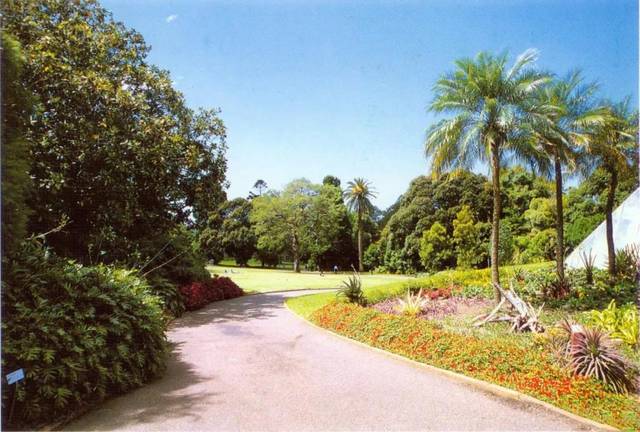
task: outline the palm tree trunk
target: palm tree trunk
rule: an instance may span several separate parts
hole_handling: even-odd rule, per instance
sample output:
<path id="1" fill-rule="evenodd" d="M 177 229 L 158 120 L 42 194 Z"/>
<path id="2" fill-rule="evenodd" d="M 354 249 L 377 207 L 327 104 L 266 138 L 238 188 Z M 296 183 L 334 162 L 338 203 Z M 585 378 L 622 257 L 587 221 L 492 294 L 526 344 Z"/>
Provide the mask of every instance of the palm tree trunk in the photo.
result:
<path id="1" fill-rule="evenodd" d="M 499 182 L 500 178 L 499 151 L 498 145 L 494 142 L 491 146 L 491 171 L 492 177 L 493 199 L 492 229 L 491 236 L 491 276 L 492 284 L 500 284 L 499 267 L 499 234 L 501 207 L 500 184 Z M 498 289 L 494 288 L 494 293 L 496 302 L 500 301 L 501 295 Z"/>
<path id="2" fill-rule="evenodd" d="M 363 253 L 362 224 L 362 216 L 360 211 L 359 210 L 357 218 L 358 232 L 357 236 L 359 237 L 357 239 L 358 243 L 358 264 L 359 272 L 363 272 Z"/>
<path id="3" fill-rule="evenodd" d="M 292 246 L 293 264 L 293 268 L 294 272 L 299 273 L 300 273 L 299 252 L 299 245 L 297 235 L 294 231 L 292 238 Z"/>
<path id="4" fill-rule="evenodd" d="M 615 248 L 613 234 L 613 227 L 612 214 L 615 201 L 615 194 L 618 181 L 616 168 L 613 168 L 609 170 L 610 177 L 606 203 L 606 233 L 608 257 L 608 269 L 611 281 L 613 281 L 616 273 L 615 254 Z"/>
<path id="5" fill-rule="evenodd" d="M 563 218 L 563 185 L 561 161 L 558 153 L 558 149 L 556 147 L 555 154 L 555 171 L 556 215 L 556 261 L 557 269 L 556 269 L 559 280 L 564 280 L 564 241 Z"/>

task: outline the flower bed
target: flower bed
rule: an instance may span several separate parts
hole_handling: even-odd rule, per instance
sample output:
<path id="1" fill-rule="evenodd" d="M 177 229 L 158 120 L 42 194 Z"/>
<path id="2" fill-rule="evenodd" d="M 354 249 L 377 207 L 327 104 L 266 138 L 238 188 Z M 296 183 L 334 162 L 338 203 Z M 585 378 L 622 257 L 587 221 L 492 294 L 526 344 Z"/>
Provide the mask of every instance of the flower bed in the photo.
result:
<path id="1" fill-rule="evenodd" d="M 191 311 L 199 309 L 214 301 L 229 299 L 241 296 L 244 294 L 243 290 L 236 285 L 230 278 L 214 276 L 212 279 L 202 282 L 193 282 L 180 288 L 180 291 L 183 297 L 186 309 Z"/>
<path id="2" fill-rule="evenodd" d="M 432 322 L 408 317 L 385 314 L 378 311 L 349 304 L 331 303 L 314 312 L 309 319 L 317 325 L 358 341 L 425 363 L 517 390 L 582 416 L 623 429 L 640 430 L 640 402 L 631 396 L 616 394 L 609 391 L 598 381 L 572 375 L 554 364 L 549 354 L 540 349 L 520 346 L 510 341 L 495 338 L 487 339 L 444 331 Z"/>
<path id="3" fill-rule="evenodd" d="M 444 297 L 446 298 L 432 298 L 426 305 L 417 317 L 427 319 L 441 318 L 452 315 L 458 314 L 462 312 L 469 313 L 473 311 L 478 313 L 491 304 L 491 301 L 483 298 Z M 397 298 L 393 297 L 371 305 L 371 307 L 381 312 L 391 314 L 401 315 L 397 308 L 398 304 Z M 431 297 L 428 292 L 425 296 Z"/>

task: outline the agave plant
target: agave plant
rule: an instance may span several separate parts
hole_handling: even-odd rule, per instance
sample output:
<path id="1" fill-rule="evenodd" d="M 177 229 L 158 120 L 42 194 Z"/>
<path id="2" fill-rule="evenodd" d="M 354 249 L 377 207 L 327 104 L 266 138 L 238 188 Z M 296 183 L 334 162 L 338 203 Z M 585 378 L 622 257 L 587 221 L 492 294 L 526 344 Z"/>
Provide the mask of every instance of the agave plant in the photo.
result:
<path id="1" fill-rule="evenodd" d="M 599 329 L 573 325 L 565 320 L 560 326 L 570 334 L 566 352 L 566 359 L 569 366 L 575 374 L 598 379 L 615 392 L 624 393 L 635 390 L 635 377 L 637 373 L 632 364 L 619 352 L 617 344 L 609 338 L 607 333 Z"/>
<path id="2" fill-rule="evenodd" d="M 339 297 L 344 297 L 348 302 L 353 303 L 360 305 L 366 305 L 366 298 L 362 290 L 362 286 L 361 279 L 358 273 L 354 271 L 354 274 L 347 279 L 348 280 L 342 282 L 342 287 L 338 290 L 337 295 Z"/>
<path id="3" fill-rule="evenodd" d="M 400 298 L 398 300 L 398 305 L 396 306 L 396 310 L 403 315 L 414 316 L 414 317 L 420 314 L 423 309 L 425 308 L 428 303 L 428 299 L 422 296 L 422 289 L 416 294 L 412 294 L 408 291 L 404 299 Z"/>

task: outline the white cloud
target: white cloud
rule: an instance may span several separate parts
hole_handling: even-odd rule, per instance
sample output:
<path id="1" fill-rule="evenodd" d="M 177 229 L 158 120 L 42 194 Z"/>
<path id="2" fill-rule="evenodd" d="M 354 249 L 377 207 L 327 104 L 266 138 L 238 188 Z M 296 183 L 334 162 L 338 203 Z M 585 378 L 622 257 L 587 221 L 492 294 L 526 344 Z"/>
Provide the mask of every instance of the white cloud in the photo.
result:
<path id="1" fill-rule="evenodd" d="M 174 14 L 167 16 L 165 20 L 168 23 L 170 23 L 174 21 L 178 18 L 178 15 Z"/>

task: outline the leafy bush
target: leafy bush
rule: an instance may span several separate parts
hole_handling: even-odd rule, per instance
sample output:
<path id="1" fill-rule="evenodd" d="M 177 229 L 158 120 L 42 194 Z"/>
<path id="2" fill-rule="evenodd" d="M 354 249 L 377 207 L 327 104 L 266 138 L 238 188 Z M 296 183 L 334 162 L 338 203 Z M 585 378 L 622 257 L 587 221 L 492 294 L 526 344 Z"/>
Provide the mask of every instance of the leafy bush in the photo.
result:
<path id="1" fill-rule="evenodd" d="M 409 290 L 404 298 L 399 298 L 397 303 L 396 310 L 401 314 L 415 317 L 421 313 L 424 307 L 426 307 L 428 300 L 423 297 L 421 289 L 417 294 L 413 294 Z"/>
<path id="2" fill-rule="evenodd" d="M 187 285 L 183 285 L 180 289 L 187 310 L 196 310 L 201 308 L 212 302 L 222 300 L 238 297 L 244 294 L 243 290 L 230 279 L 226 277 L 219 277 L 217 276 L 209 280 L 202 282 L 193 282 Z"/>
<path id="3" fill-rule="evenodd" d="M 342 282 L 342 286 L 338 291 L 336 295 L 339 297 L 344 297 L 348 302 L 357 304 L 362 305 L 366 304 L 366 299 L 362 290 L 362 285 L 361 280 L 358 274 L 354 272 L 355 273 L 346 280 Z"/>
<path id="4" fill-rule="evenodd" d="M 623 282 L 634 282 L 637 280 L 640 273 L 640 246 L 637 244 L 630 244 L 624 248 L 616 251 L 615 260 L 616 264 L 617 280 Z"/>
<path id="5" fill-rule="evenodd" d="M 195 234 L 184 226 L 179 226 L 167 235 L 160 236 L 144 243 L 138 254 L 142 273 L 151 277 L 161 277 L 179 286 L 196 281 L 206 281 L 211 277 L 205 266 L 205 258 Z"/>
<path id="6" fill-rule="evenodd" d="M 510 338 L 484 338 L 445 330 L 435 323 L 400 315 L 385 314 L 370 308 L 365 308 L 350 304 L 331 303 L 315 311 L 310 318 L 317 325 L 358 341 L 425 363 L 511 388 L 551 403 L 567 410 L 592 419 L 618 427 L 633 430 L 640 430 L 640 401 L 630 396 L 611 392 L 603 383 L 592 378 L 571 375 L 563 368 L 554 363 L 552 357 L 542 349 L 534 349 L 529 345 L 521 345 Z"/>
<path id="7" fill-rule="evenodd" d="M 639 342 L 640 334 L 639 336 L 640 321 L 636 307 L 630 303 L 619 308 L 616 305 L 615 300 L 612 300 L 607 308 L 601 311 L 596 310 L 590 311 L 590 322 L 597 327 L 608 332 L 612 339 L 616 339 L 632 347 L 636 347 Z"/>
<path id="8" fill-rule="evenodd" d="M 159 297 L 162 302 L 163 309 L 169 314 L 174 317 L 179 317 L 184 313 L 185 307 L 183 299 L 178 287 L 167 279 L 159 276 L 150 277 L 148 281 L 151 293 Z"/>
<path id="9" fill-rule="evenodd" d="M 616 346 L 608 337 L 606 333 L 598 329 L 585 327 L 579 332 L 572 332 L 572 326 L 566 319 L 561 326 L 569 334 L 568 351 L 568 362 L 574 373 L 584 376 L 597 378 L 614 391 L 623 393 L 634 390 L 634 371 L 632 365 L 618 350 Z"/>
<path id="10" fill-rule="evenodd" d="M 2 335 L 3 348 L 2 367 L 7 372 L 23 367 L 26 377 L 17 389 L 14 413 L 10 423 L 7 409 L 3 409 L 3 423 L 13 427 L 32 428 L 44 422 L 50 422 L 83 406 L 99 401 L 107 396 L 125 392 L 141 385 L 164 370 L 166 350 L 165 323 L 159 299 L 150 293 L 147 283 L 131 271 L 115 269 L 107 266 L 86 267 L 57 257 L 43 248 L 39 241 L 33 239 L 25 242 L 15 254 L 3 260 L 2 305 L 3 310 Z M 15 386 L 4 385 L 2 389 L 3 408 L 12 401 Z"/>

